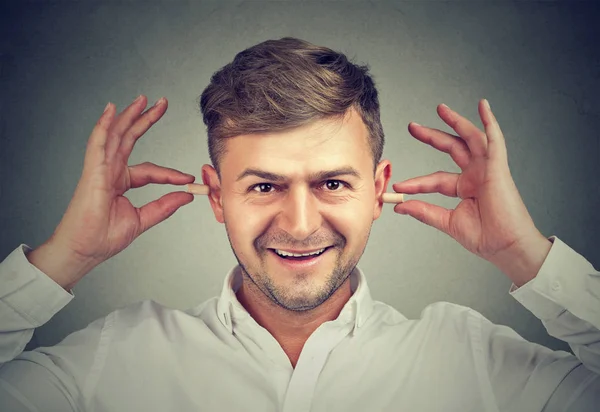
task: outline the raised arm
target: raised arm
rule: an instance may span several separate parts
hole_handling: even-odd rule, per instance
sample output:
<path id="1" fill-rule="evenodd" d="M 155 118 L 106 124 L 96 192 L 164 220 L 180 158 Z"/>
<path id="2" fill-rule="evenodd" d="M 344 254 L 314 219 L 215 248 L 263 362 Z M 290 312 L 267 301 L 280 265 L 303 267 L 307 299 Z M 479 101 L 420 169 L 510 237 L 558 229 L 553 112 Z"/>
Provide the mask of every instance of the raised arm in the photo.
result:
<path id="1" fill-rule="evenodd" d="M 437 193 L 462 199 L 453 211 L 418 200 L 409 200 L 394 207 L 395 212 L 409 215 L 449 235 L 471 252 L 495 265 L 513 282 L 510 293 L 541 320 L 550 334 L 569 343 L 576 356 L 563 351 L 554 351 L 524 340 L 511 329 L 482 319 L 480 324 L 485 357 L 482 361 L 488 365 L 496 403 L 507 410 L 539 411 L 547 405 L 547 410 L 557 411 L 567 405 L 583 411 L 597 408 L 600 382 L 600 275 L 586 260 L 555 237 L 547 238 L 538 231 L 521 198 L 510 173 L 504 136 L 486 100 L 480 100 L 478 108 L 485 132 L 445 105 L 438 105 L 438 114 L 458 135 L 410 123 L 408 131 L 417 139 L 449 154 L 461 169 L 461 173 L 438 172 L 393 184 L 394 191 L 408 194 Z"/>
<path id="2" fill-rule="evenodd" d="M 34 250 L 23 244 L 13 251 L 0 265 L 0 411 L 55 410 L 67 411 L 84 409 L 88 378 L 102 341 L 100 337 L 110 333 L 102 318 L 70 336 L 51 350 L 42 347 L 30 352 L 22 353 L 35 328 L 45 323 L 74 298 L 70 291 L 78 281 L 95 267 L 123 250 L 145 231 L 169 217 L 182 206 L 193 201 L 194 195 L 182 191 L 169 193 L 139 208 L 134 207 L 124 195 L 125 191 L 152 183 L 183 185 L 194 181 L 194 176 L 147 162 L 133 166 L 126 165 L 135 142 L 166 112 L 167 104 L 166 99 L 160 99 L 155 106 L 142 113 L 146 106 L 146 98 L 142 95 L 115 118 L 115 106 L 109 104 L 95 126 L 88 141 L 82 174 L 66 212 L 50 239 Z"/>

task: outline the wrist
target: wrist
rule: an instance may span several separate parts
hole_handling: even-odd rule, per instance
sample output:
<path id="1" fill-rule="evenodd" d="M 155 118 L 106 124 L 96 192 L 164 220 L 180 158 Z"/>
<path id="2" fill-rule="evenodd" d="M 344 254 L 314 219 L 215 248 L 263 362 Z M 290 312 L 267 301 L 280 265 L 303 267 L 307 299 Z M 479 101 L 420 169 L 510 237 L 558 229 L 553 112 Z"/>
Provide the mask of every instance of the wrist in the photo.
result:
<path id="1" fill-rule="evenodd" d="M 491 261 L 497 267 L 512 280 L 516 287 L 520 287 L 535 278 L 544 262 L 552 246 L 552 242 L 538 232 L 538 233 L 527 239 L 514 245 L 508 249 L 497 254 Z"/>
<path id="2" fill-rule="evenodd" d="M 97 264 L 89 260 L 81 257 L 68 250 L 68 248 L 62 247 L 51 238 L 35 249 L 26 254 L 28 261 L 66 290 L 70 291 L 81 278 L 95 267 Z"/>

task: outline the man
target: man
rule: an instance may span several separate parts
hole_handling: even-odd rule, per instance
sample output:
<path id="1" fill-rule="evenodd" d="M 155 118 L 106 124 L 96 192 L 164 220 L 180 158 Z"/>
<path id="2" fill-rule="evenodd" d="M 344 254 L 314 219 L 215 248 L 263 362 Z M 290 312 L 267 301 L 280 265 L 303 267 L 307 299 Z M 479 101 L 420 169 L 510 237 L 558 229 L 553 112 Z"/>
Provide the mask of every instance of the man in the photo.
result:
<path id="1" fill-rule="evenodd" d="M 70 290 L 88 272 L 126 247 L 138 236 L 194 199 L 190 193 L 174 192 L 137 209 L 123 195 L 127 190 L 151 183 L 188 184 L 195 176 L 149 163 L 129 167 L 126 163 L 135 143 L 167 110 L 164 98 L 145 113 L 146 101 L 143 95 L 117 116 L 110 102 L 89 138 L 82 175 L 67 211 L 50 239 L 34 251 L 22 243 L 0 266 L 2 289 L 0 319 L 0 403 L 4 410 L 208 411 L 531 411 L 594 410 L 600 391 L 600 272 L 555 236 L 547 238 L 536 229 L 511 178 L 503 134 L 485 99 L 478 106 L 485 133 L 445 105 L 438 106 L 438 115 L 457 132 L 457 136 L 411 122 L 409 132 L 416 138 L 451 155 L 461 169 L 461 174 L 441 172 L 393 184 L 394 191 L 412 194 L 437 192 L 463 199 L 454 211 L 414 200 L 395 205 L 394 212 L 409 215 L 452 236 L 467 249 L 495 265 L 514 282 L 509 292 L 543 321 L 550 334 L 570 343 L 576 356 L 525 341 L 507 326 L 494 325 L 473 309 L 442 302 L 427 306 L 419 320 L 409 320 L 385 303 L 371 301 L 365 274 L 356 266 L 364 250 L 373 221 L 379 217 L 391 174 L 390 161 L 381 159 L 384 140 L 376 88 L 365 67 L 352 64 L 342 54 L 293 38 L 267 41 L 239 53 L 232 62 L 213 75 L 201 98 L 212 165 L 203 165 L 202 180 L 210 188 L 209 200 L 217 220 L 224 224 L 238 264 L 226 277 L 222 294 L 184 313 L 148 301 L 114 312 L 66 338 L 57 346 L 21 353 L 33 331 L 74 298 Z"/>

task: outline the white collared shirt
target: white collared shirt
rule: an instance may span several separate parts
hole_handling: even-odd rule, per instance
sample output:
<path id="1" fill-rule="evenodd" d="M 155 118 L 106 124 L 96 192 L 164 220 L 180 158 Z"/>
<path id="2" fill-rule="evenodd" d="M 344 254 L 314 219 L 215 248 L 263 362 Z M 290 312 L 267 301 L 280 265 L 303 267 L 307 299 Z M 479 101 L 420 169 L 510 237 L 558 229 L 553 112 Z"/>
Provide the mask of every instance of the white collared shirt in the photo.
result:
<path id="1" fill-rule="evenodd" d="M 59 345 L 22 352 L 34 331 L 74 298 L 28 261 L 24 253 L 32 249 L 22 243 L 0 265 L 0 411 L 243 411 L 324 412 L 347 411 L 527 411 L 600 410 L 600 334 L 600 272 L 554 235 L 549 238 L 553 245 L 536 278 L 517 289 L 513 284 L 508 292 L 542 321 L 551 335 L 570 343 L 576 356 L 564 351 L 555 351 L 525 340 L 507 326 L 495 325 L 473 309 L 443 301 L 426 306 L 419 319 L 408 319 L 386 303 L 372 300 L 364 273 L 357 266 L 351 275 L 352 295 L 337 319 L 322 324 L 306 341 L 295 369 L 277 341 L 249 315 L 234 295 L 242 282 L 238 265 L 226 276 L 221 294 L 188 311 L 170 309 L 148 300 L 114 312 L 65 338 Z"/>

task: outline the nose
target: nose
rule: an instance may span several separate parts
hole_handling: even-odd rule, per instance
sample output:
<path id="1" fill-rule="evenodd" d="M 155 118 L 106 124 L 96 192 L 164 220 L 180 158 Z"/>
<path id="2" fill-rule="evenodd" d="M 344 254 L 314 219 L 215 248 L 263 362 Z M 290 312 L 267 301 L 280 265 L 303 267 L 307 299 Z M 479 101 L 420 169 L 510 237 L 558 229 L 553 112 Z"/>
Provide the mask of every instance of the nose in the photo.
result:
<path id="1" fill-rule="evenodd" d="M 319 203 L 309 188 L 302 187 L 290 190 L 282 203 L 282 209 L 279 215 L 279 227 L 298 240 L 303 240 L 309 237 L 313 233 L 319 230 L 322 224 L 322 217 L 319 208 Z"/>

